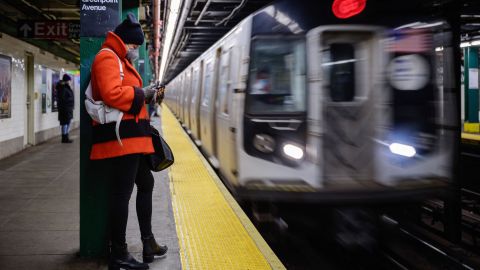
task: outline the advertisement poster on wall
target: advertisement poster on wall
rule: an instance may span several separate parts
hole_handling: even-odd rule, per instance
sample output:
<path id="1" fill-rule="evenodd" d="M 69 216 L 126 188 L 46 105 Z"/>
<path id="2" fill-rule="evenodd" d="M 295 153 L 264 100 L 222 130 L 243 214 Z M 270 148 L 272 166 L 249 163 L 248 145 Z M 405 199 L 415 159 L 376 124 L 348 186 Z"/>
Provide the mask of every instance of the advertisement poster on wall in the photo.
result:
<path id="1" fill-rule="evenodd" d="M 0 55 L 0 119 L 5 118 L 11 118 L 11 82 L 12 60 L 9 56 Z"/>
<path id="2" fill-rule="evenodd" d="M 41 95 L 42 101 L 41 99 L 42 105 L 42 112 L 44 115 L 47 111 L 47 71 L 46 67 L 42 66 L 42 76 L 41 91 Z"/>
<path id="3" fill-rule="evenodd" d="M 52 112 L 57 112 L 58 110 L 57 98 L 57 94 L 56 85 L 60 79 L 60 73 L 58 72 L 53 71 L 52 76 L 52 88 L 51 86 L 52 93 L 51 98 L 52 96 Z"/>

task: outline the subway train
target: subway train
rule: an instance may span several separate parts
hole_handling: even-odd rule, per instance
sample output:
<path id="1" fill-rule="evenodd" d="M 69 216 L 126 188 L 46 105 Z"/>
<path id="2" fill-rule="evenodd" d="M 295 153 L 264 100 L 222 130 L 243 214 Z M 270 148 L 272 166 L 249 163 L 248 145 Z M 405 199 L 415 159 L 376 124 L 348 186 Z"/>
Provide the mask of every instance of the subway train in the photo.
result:
<path id="1" fill-rule="evenodd" d="M 276 1 L 247 17 L 166 84 L 165 102 L 213 166 L 217 169 L 226 185 L 235 197 L 241 200 L 286 202 L 392 202 L 416 200 L 446 190 L 452 182 L 458 123 L 453 59 L 458 43 L 453 41 L 452 28 L 443 14 L 445 7 L 432 7 L 419 1 L 402 0 L 402 6 L 389 1 L 338 0 L 334 1 Z"/>

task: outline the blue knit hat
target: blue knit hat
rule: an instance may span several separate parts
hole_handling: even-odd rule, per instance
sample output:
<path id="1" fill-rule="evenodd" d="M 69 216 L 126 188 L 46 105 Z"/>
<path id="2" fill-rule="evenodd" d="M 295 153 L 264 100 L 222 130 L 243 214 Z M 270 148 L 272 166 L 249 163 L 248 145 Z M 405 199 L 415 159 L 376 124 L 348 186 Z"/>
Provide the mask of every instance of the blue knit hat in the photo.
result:
<path id="1" fill-rule="evenodd" d="M 62 78 L 63 81 L 70 81 L 71 79 L 71 78 L 68 74 L 64 74 Z"/>
<path id="2" fill-rule="evenodd" d="M 125 44 L 131 44 L 142 45 L 144 41 L 144 34 L 141 27 L 140 23 L 138 22 L 133 14 L 129 12 L 126 19 L 120 24 L 115 28 L 114 33 L 120 37 Z"/>

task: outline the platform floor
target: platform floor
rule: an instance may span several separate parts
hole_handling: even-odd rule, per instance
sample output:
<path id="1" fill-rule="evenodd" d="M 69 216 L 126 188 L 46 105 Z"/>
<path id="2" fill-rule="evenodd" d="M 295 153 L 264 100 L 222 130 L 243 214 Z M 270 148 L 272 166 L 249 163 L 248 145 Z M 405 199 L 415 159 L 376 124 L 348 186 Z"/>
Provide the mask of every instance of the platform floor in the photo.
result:
<path id="1" fill-rule="evenodd" d="M 74 144 L 60 144 L 60 138 L 55 138 L 37 146 L 29 148 L 18 154 L 0 161 L 0 270 L 73 270 L 108 269 L 105 260 L 78 259 L 79 243 L 79 141 L 78 130 L 72 133 Z M 150 265 L 150 269 L 176 270 L 181 268 L 178 243 L 170 199 L 168 176 L 166 172 L 154 173 L 155 181 L 153 200 L 154 213 L 152 219 L 152 227 L 158 241 L 168 245 L 169 251 L 166 258 L 155 261 Z M 136 191 L 134 190 L 130 203 L 129 217 L 127 229 L 127 242 L 130 250 L 137 259 L 141 260 L 141 253 L 142 249 L 135 207 L 135 199 Z M 155 121 L 159 124 L 158 117 Z"/>
<path id="2" fill-rule="evenodd" d="M 164 138 L 171 147 L 175 157 L 175 162 L 170 171 L 170 186 L 172 202 L 180 248 L 180 253 L 183 269 L 286 269 L 276 256 L 235 201 L 181 127 L 169 109 L 164 107 L 162 113 Z"/>
<path id="3" fill-rule="evenodd" d="M 169 251 L 166 258 L 157 260 L 150 265 L 150 269 L 285 269 L 278 259 L 231 196 L 200 153 L 195 147 L 169 110 L 165 107 L 162 112 L 164 136 L 175 153 L 175 163 L 168 172 L 154 173 L 155 181 L 152 224 L 157 240 L 168 245 Z M 79 249 L 79 130 L 72 132 L 73 144 L 61 144 L 58 137 L 0 161 L 0 269 L 31 270 L 53 270 L 107 269 L 105 260 L 82 259 L 77 256 Z M 130 250 L 137 259 L 141 259 L 141 244 L 135 208 L 135 200 L 136 190 L 131 197 L 129 222 L 127 229 L 127 242 Z M 153 124 L 160 129 L 160 118 L 153 118 Z"/>

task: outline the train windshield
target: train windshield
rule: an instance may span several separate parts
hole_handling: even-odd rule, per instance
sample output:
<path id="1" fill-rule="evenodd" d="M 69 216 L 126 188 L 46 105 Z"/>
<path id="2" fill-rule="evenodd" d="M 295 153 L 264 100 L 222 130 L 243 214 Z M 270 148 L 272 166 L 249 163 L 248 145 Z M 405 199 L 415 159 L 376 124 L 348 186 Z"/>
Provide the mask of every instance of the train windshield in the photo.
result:
<path id="1" fill-rule="evenodd" d="M 249 114 L 293 113 L 300 113 L 306 111 L 306 77 L 305 40 L 302 38 L 284 38 L 258 38 L 253 41 L 251 56 L 252 59 L 249 72 L 249 83 L 246 109 Z"/>

